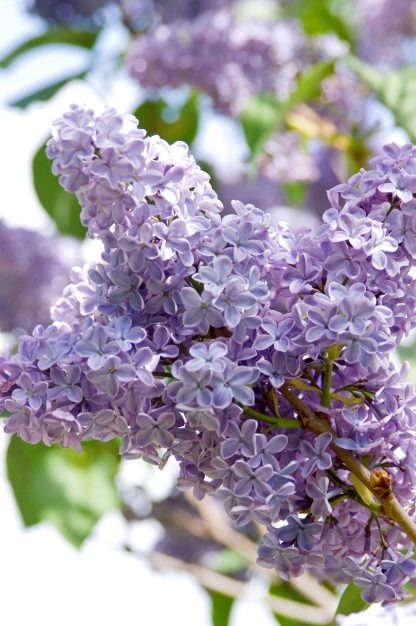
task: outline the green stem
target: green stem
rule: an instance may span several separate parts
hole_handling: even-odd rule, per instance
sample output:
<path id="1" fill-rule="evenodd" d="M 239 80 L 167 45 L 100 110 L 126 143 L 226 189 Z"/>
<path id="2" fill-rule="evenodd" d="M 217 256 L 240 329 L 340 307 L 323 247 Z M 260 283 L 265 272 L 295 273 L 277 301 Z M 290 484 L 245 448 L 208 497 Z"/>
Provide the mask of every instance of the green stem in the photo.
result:
<path id="1" fill-rule="evenodd" d="M 323 387 L 321 395 L 321 404 L 325 407 L 329 407 L 331 399 L 331 387 L 333 367 L 333 362 L 334 362 L 331 358 L 327 357 L 325 365 L 325 369 L 323 379 Z"/>
<path id="2" fill-rule="evenodd" d="M 416 545 L 416 524 L 406 512 L 397 499 L 392 491 L 387 491 L 386 494 L 377 490 L 372 481 L 374 474 L 367 469 L 350 451 L 341 448 L 332 441 L 330 446 L 337 456 L 349 470 L 353 474 L 368 488 L 381 504 L 383 512 L 387 519 L 392 519 L 412 541 Z M 303 427 L 319 435 L 328 431 L 336 439 L 336 435 L 329 422 L 316 413 L 306 405 L 302 401 L 292 390 L 286 383 L 279 388 L 279 392 L 292 404 L 299 416 Z"/>
<path id="3" fill-rule="evenodd" d="M 167 379 L 174 380 L 174 379 L 169 373 L 157 372 L 152 372 L 153 376 L 157 378 L 163 379 Z"/>
<path id="4" fill-rule="evenodd" d="M 380 537 L 380 539 L 382 547 L 383 554 L 382 555 L 382 559 L 384 556 L 384 551 L 388 548 L 388 544 L 385 538 L 379 519 L 376 513 L 372 511 L 372 516 L 377 526 Z"/>
<path id="5" fill-rule="evenodd" d="M 243 406 L 244 413 L 256 419 L 270 423 L 277 427 L 282 428 L 301 428 L 302 426 L 299 420 L 279 417 L 273 417 L 262 413 L 250 408 L 251 407 Z"/>

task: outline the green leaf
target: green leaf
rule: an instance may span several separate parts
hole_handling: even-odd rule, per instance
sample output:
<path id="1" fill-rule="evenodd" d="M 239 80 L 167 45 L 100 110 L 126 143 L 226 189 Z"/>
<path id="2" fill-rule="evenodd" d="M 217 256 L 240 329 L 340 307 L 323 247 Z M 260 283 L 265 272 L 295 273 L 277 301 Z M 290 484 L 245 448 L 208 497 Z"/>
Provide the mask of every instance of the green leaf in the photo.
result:
<path id="1" fill-rule="evenodd" d="M 86 71 L 84 71 L 67 77 L 47 86 L 40 89 L 28 95 L 13 101 L 9 103 L 10 106 L 24 109 L 33 102 L 40 101 L 44 101 L 48 100 L 52 97 L 66 84 L 71 80 L 82 79 L 86 76 Z"/>
<path id="2" fill-rule="evenodd" d="M 247 562 L 239 553 L 232 549 L 228 548 L 224 548 L 224 549 L 208 554 L 206 558 L 206 565 L 213 570 L 220 573 L 226 574 L 247 569 Z"/>
<path id="3" fill-rule="evenodd" d="M 245 137 L 251 153 L 251 157 L 254 158 L 260 153 L 264 145 L 271 134 L 283 124 L 286 112 L 285 103 L 279 101 L 274 94 L 264 93 L 250 99 L 242 115 L 242 124 Z"/>
<path id="4" fill-rule="evenodd" d="M 32 526 L 44 520 L 52 522 L 65 538 L 78 548 L 88 536 L 96 523 L 104 513 L 118 505 L 118 495 L 114 480 L 119 466 L 119 457 L 115 443 L 107 444 L 100 442 L 86 442 L 80 454 L 71 449 L 62 449 L 56 446 L 49 448 L 42 444 L 29 445 L 16 436 L 11 439 L 7 452 L 7 473 L 25 526 Z"/>
<path id="5" fill-rule="evenodd" d="M 388 73 L 383 73 L 378 71 L 358 58 L 351 55 L 346 58 L 347 65 L 378 97 L 381 102 L 392 112 L 398 125 L 407 131 L 412 141 L 416 141 L 416 110 L 415 106 L 416 94 L 416 66 L 410 66 Z"/>
<path id="6" fill-rule="evenodd" d="M 160 98 L 156 100 L 147 100 L 140 105 L 133 114 L 138 118 L 141 127 L 147 130 L 150 135 L 157 134 L 170 143 L 180 140 L 185 142 L 189 145 L 193 142 L 198 131 L 199 118 L 198 109 L 198 97 L 196 93 L 192 93 L 182 106 L 176 107 L 170 105 L 164 100 Z"/>
<path id="7" fill-rule="evenodd" d="M 293 181 L 282 184 L 282 188 L 286 196 L 288 206 L 293 207 L 300 207 L 304 206 L 306 195 L 307 189 L 306 184 L 302 181 Z"/>
<path id="8" fill-rule="evenodd" d="M 62 27 L 50 30 L 41 35 L 28 40 L 21 44 L 0 61 L 0 68 L 6 68 L 19 57 L 29 51 L 45 45 L 56 44 L 72 45 L 89 49 L 93 47 L 97 38 L 97 32 L 73 30 L 68 28 Z"/>
<path id="9" fill-rule="evenodd" d="M 337 626 L 336 616 L 341 615 L 345 616 L 365 610 L 369 605 L 362 599 L 361 594 L 362 590 L 352 583 L 350 583 L 344 591 L 340 599 L 332 625 L 333 626 Z"/>
<path id="10" fill-rule="evenodd" d="M 65 191 L 59 183 L 58 177 L 54 176 L 51 171 L 51 162 L 47 157 L 45 152 L 46 144 L 44 144 L 36 153 L 33 159 L 32 166 L 34 186 L 39 200 L 42 205 L 51 218 L 54 220 L 58 230 L 63 234 L 73 236 L 80 239 L 84 238 L 86 233 L 86 229 L 80 222 L 80 207 L 76 196 Z"/>
<path id="11" fill-rule="evenodd" d="M 285 15 L 298 19 L 301 23 L 306 34 L 313 35 L 318 35 L 326 33 L 335 33 L 342 40 L 353 43 L 354 39 L 353 6 L 351 2 L 347 0 L 296 0 L 286 4 L 286 10 L 283 9 Z"/>
<path id="12" fill-rule="evenodd" d="M 211 598 L 211 610 L 212 626 L 228 626 L 232 608 L 234 602 L 234 598 L 212 590 L 207 590 L 207 591 Z"/>
<path id="13" fill-rule="evenodd" d="M 318 63 L 313 66 L 298 79 L 297 86 L 286 101 L 279 101 L 274 94 L 268 93 L 258 95 L 251 99 L 242 115 L 242 123 L 247 142 L 253 159 L 261 152 L 265 143 L 271 134 L 279 130 L 283 124 L 288 113 L 298 104 L 315 100 L 320 96 L 322 80 L 334 72 L 335 63 L 331 60 Z"/>
<path id="14" fill-rule="evenodd" d="M 284 582 L 281 584 L 272 584 L 269 589 L 269 594 L 286 599 L 287 599 L 306 604 L 307 605 L 311 605 L 310 601 L 288 583 Z M 308 626 L 306 623 L 297 619 L 296 620 L 274 613 L 277 620 L 281 626 Z"/>

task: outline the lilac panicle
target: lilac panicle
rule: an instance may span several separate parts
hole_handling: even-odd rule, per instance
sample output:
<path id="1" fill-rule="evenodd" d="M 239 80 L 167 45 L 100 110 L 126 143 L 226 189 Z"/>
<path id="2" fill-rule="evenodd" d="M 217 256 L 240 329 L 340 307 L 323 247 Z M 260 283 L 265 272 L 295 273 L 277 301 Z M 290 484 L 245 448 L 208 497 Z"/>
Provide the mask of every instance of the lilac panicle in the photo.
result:
<path id="1" fill-rule="evenodd" d="M 390 352 L 416 324 L 416 288 L 413 265 L 416 148 L 391 145 L 370 166 L 329 192 L 330 206 L 318 228 L 292 230 L 282 222 L 273 227 L 261 209 L 235 201 L 230 214 L 221 216 L 222 204 L 182 141 L 169 146 L 162 138 L 146 136 L 132 116 L 121 117 L 111 108 L 99 115 L 75 105 L 56 122 L 47 152 L 65 190 L 76 193 L 81 206 L 81 219 L 91 236 L 104 244 L 100 262 L 91 267 L 76 270 L 53 309 L 53 323 L 21 337 L 17 354 L 0 356 L 0 409 L 10 412 L 4 429 L 29 441 L 79 448 L 83 439 L 121 439 L 120 453 L 126 458 L 142 458 L 162 467 L 171 454 L 180 464 L 179 488 L 192 488 L 199 498 L 211 493 L 223 499 L 226 510 L 239 526 L 253 520 L 268 527 L 263 546 L 259 546 L 259 562 L 288 578 L 307 570 L 342 583 L 355 580 L 367 602 L 389 602 L 402 598 L 405 583 L 416 574 L 409 537 L 384 517 L 375 500 L 356 489 L 356 482 L 330 448 L 335 444 L 365 461 L 370 470 L 388 468 L 398 500 L 411 513 L 416 507 L 415 393 L 405 380 L 406 368 L 397 371 Z M 306 405 L 326 418 L 334 434 L 313 435 L 280 389 L 286 382 Z"/>
<path id="2" fill-rule="evenodd" d="M 0 332 L 11 332 L 19 330 L 32 331 L 36 324 L 46 324 L 51 321 L 50 308 L 66 284 L 69 277 L 69 264 L 59 251 L 62 244 L 57 237 L 46 236 L 21 228 L 14 228 L 0 221 Z"/>

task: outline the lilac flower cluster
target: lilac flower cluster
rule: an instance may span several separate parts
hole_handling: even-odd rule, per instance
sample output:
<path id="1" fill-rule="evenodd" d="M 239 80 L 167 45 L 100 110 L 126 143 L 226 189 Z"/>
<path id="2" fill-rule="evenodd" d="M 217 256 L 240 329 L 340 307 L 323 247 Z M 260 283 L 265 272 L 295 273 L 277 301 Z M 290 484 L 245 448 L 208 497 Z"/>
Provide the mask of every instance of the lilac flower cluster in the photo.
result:
<path id="1" fill-rule="evenodd" d="M 258 159 L 258 166 L 263 175 L 273 180 L 283 183 L 288 183 L 296 181 L 307 181 L 312 182 L 319 179 L 320 174 L 316 164 L 314 156 L 306 150 L 299 135 L 292 131 L 273 133 L 266 143 L 263 150 Z"/>
<path id="2" fill-rule="evenodd" d="M 118 0 L 125 19 L 132 31 L 138 32 L 147 30 L 151 27 L 161 23 L 168 24 L 179 19 L 184 20 L 193 20 L 202 13 L 209 11 L 215 11 L 229 6 L 233 4 L 236 0 Z"/>
<path id="3" fill-rule="evenodd" d="M 202 13 L 193 20 L 178 19 L 174 22 L 156 25 L 149 33 L 136 39 L 127 57 L 127 65 L 132 75 L 144 88 L 176 87 L 186 84 L 199 88 L 212 97 L 215 107 L 237 117 L 250 97 L 265 91 L 271 91 L 285 99 L 294 86 L 296 77 L 306 61 L 310 63 L 311 57 L 306 40 L 299 26 L 294 21 L 238 21 L 229 10 L 211 11 Z"/>
<path id="4" fill-rule="evenodd" d="M 416 2 L 412 0 L 358 0 L 357 5 L 357 20 L 359 24 L 359 31 L 358 44 L 362 57 L 374 64 L 396 66 L 415 62 L 415 54 L 414 39 L 416 32 Z M 375 41 L 372 35 L 375 31 L 379 34 Z"/>
<path id="5" fill-rule="evenodd" d="M 97 116 L 90 110 L 74 106 L 56 122 L 47 152 L 64 188 L 76 193 L 82 209 L 81 220 L 104 247 L 100 264 L 76 272 L 53 310 L 54 323 L 21 338 L 17 355 L 0 359 L 0 409 L 10 412 L 5 429 L 29 441 L 79 448 L 83 440 L 121 438 L 120 452 L 127 458 L 140 457 L 161 467 L 172 454 L 180 463 L 179 488 L 192 488 L 199 498 L 210 492 L 220 498 L 237 526 L 254 521 L 268 527 L 258 560 L 284 577 L 297 576 L 305 569 L 338 582 L 355 581 L 367 602 L 390 602 L 404 597 L 404 584 L 416 575 L 411 540 L 383 511 L 382 480 L 373 494 L 345 465 L 335 450 L 348 452 L 374 472 L 374 477 L 387 476 L 400 503 L 412 514 L 416 506 L 415 450 L 416 396 L 389 358 L 392 349 L 416 324 L 416 284 L 414 279 L 416 182 L 416 147 L 391 145 L 364 170 L 329 192 L 331 205 L 318 228 L 291 230 L 283 222 L 271 227 L 263 211 L 235 200 L 232 213 L 221 217 L 222 205 L 182 141 L 171 146 L 158 137 L 146 137 L 132 116 L 120 117 L 112 108 Z M 332 432 L 312 433 L 299 402 L 316 413 Z"/>
<path id="6" fill-rule="evenodd" d="M 60 23 L 64 24 L 76 22 L 81 22 L 96 16 L 96 15 L 104 6 L 109 4 L 113 0 L 27 0 L 29 10 L 52 23 Z"/>
<path id="7" fill-rule="evenodd" d="M 55 238 L 42 236 L 37 233 L 20 228 L 9 227 L 4 222 L 0 222 L 0 332 L 12 332 L 17 329 L 31 331 L 36 324 L 42 323 L 47 324 L 51 319 L 49 309 L 59 295 L 68 280 L 69 274 L 68 264 L 59 252 L 60 246 L 59 241 Z"/>

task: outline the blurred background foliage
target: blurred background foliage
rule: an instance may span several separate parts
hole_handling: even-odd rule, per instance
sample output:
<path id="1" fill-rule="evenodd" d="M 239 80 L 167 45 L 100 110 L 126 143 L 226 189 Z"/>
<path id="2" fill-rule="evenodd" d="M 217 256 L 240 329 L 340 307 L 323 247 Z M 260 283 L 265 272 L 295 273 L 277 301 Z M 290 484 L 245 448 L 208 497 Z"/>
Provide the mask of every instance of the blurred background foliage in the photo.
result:
<path id="1" fill-rule="evenodd" d="M 18 67 L 36 68 L 36 85 L 9 99 L 8 106 L 24 110 L 48 101 L 74 80 L 86 81 L 105 102 L 108 87 L 122 80 L 129 84 L 129 110 L 150 134 L 158 134 L 169 142 L 186 141 L 209 174 L 225 205 L 235 197 L 271 212 L 273 218 L 314 223 L 327 207 L 326 190 L 356 172 L 387 140 L 416 141 L 416 3 L 412 0 L 223 0 L 26 0 L 21 8 L 32 15 L 38 35 L 23 41 L 0 59 L 0 70 L 6 78 Z M 170 495 L 162 501 L 153 500 L 144 484 L 127 488 L 120 483 L 118 445 L 90 442 L 78 453 L 41 444 L 30 446 L 12 437 L 7 452 L 8 477 L 26 527 L 48 519 L 72 545 L 81 546 L 103 514 L 118 507 L 127 521 L 157 519 L 164 531 L 149 559 L 155 567 L 189 572 L 211 596 L 213 626 L 228 626 L 234 599 L 243 594 L 247 581 L 257 577 L 266 581 L 265 603 L 281 625 L 331 624 L 337 603 L 340 616 L 365 609 L 358 591 L 350 584 L 338 601 L 340 590 L 308 578 L 288 583 L 267 572 L 259 572 L 255 560 L 259 528 L 249 527 L 242 532 L 230 526 L 215 502 L 199 502 L 173 488 Z M 6 333 L 12 350 L 15 337 L 48 320 L 47 309 L 57 299 L 72 265 L 79 263 L 79 243 L 70 243 L 71 253 L 61 254 L 62 236 L 82 241 L 87 233 L 79 221 L 79 207 L 74 196 L 65 193 L 52 173 L 43 143 L 32 157 L 33 185 L 40 203 L 57 227 L 54 238 L 0 224 L 0 330 Z M 44 59 L 59 49 L 76 58 L 73 71 L 51 72 Z M 213 119 L 236 139 L 224 155 L 210 135 Z M 416 351 L 411 337 L 397 355 L 416 365 Z M 267 81 L 260 74 L 266 69 L 271 75 Z M 411 378 L 416 382 L 415 367 L 411 367 Z"/>

